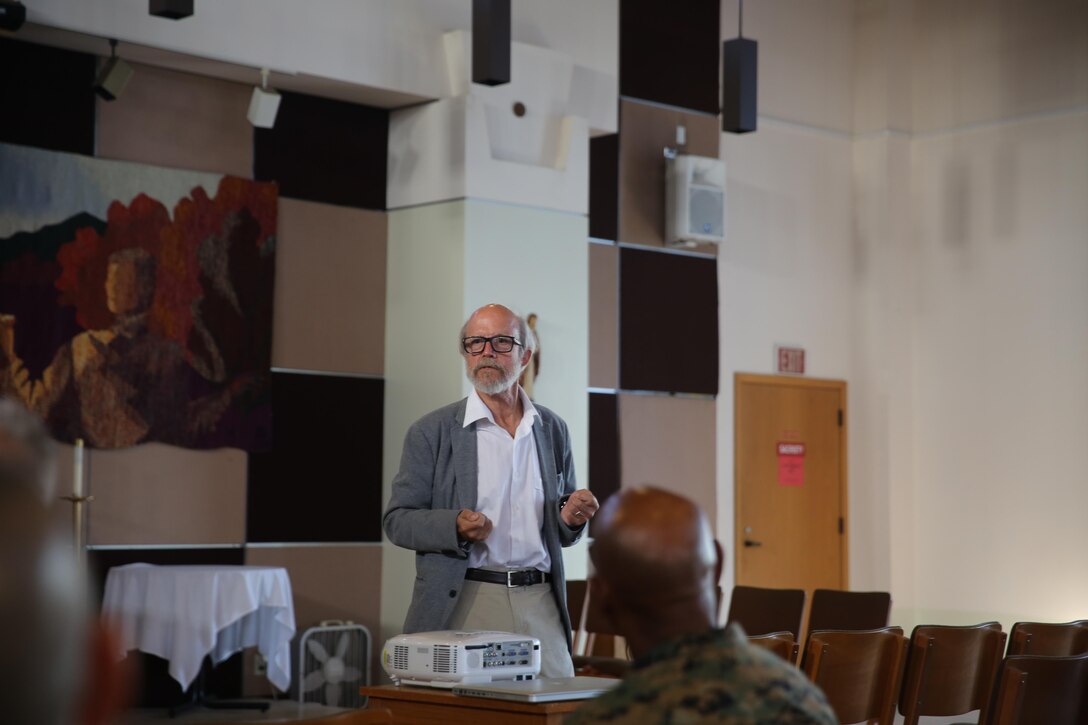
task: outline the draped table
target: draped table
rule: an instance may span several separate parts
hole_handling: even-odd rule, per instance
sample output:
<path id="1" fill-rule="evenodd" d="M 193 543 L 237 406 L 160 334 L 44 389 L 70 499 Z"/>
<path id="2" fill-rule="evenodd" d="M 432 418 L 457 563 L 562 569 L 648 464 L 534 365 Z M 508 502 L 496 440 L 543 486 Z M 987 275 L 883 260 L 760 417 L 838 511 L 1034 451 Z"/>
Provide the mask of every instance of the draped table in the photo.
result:
<path id="1" fill-rule="evenodd" d="M 242 566 L 159 566 L 141 563 L 111 568 L 108 573 L 103 600 L 102 616 L 120 636 L 118 660 L 134 648 L 169 661 L 169 673 L 186 691 L 197 676 L 205 656 L 209 656 L 217 665 L 245 647 L 255 646 L 267 662 L 267 678 L 281 691 L 287 691 L 291 680 L 290 642 L 296 630 L 291 587 L 286 570 L 280 567 Z"/>

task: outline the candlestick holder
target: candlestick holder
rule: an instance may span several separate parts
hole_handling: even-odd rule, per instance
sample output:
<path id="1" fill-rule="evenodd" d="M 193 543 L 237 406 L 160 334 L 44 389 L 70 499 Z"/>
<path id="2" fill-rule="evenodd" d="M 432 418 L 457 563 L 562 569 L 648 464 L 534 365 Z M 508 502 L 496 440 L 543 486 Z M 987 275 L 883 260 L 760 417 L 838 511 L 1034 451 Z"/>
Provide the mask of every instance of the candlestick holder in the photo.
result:
<path id="1" fill-rule="evenodd" d="M 73 507 L 73 545 L 77 560 L 83 560 L 85 553 L 83 541 L 83 505 L 94 500 L 94 496 L 82 496 L 68 495 L 60 497 L 60 499 L 72 503 Z"/>

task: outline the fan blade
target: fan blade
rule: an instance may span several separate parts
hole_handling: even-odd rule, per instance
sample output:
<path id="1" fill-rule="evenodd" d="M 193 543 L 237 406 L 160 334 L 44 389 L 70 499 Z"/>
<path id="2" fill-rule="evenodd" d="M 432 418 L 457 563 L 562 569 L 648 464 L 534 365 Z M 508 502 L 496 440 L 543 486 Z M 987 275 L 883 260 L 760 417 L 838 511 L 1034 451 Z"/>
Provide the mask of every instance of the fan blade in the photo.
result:
<path id="1" fill-rule="evenodd" d="M 330 683 L 326 685 L 325 692 L 326 699 L 325 704 L 329 706 L 338 706 L 340 699 L 340 688 L 339 684 Z"/>
<path id="2" fill-rule="evenodd" d="M 343 670 L 341 681 L 346 681 L 351 682 L 360 679 L 363 673 L 357 668 L 353 666 L 346 665 Z"/>
<path id="3" fill-rule="evenodd" d="M 307 647 L 310 652 L 318 661 L 323 663 L 327 660 L 329 656 L 327 651 L 321 643 L 313 639 L 309 639 L 307 642 Z"/>
<path id="4" fill-rule="evenodd" d="M 314 670 L 307 674 L 303 681 L 302 686 L 303 692 L 310 692 L 325 683 L 324 675 L 322 670 Z"/>
<path id="5" fill-rule="evenodd" d="M 335 657 L 342 659 L 347 651 L 350 641 L 349 633 L 346 631 L 341 634 L 338 642 Z"/>

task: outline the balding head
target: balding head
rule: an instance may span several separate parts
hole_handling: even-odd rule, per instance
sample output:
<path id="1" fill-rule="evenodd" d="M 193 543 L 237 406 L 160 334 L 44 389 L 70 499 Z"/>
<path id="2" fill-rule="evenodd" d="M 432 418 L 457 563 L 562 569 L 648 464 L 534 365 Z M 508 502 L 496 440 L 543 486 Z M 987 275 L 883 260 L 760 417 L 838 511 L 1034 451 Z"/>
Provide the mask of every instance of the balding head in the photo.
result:
<path id="1" fill-rule="evenodd" d="M 720 559 L 706 515 L 691 500 L 651 486 L 622 490 L 606 502 L 596 517 L 590 554 L 595 570 L 592 596 L 602 596 L 609 615 L 636 652 L 677 634 L 704 631 L 713 626 L 716 615 L 715 588 Z"/>

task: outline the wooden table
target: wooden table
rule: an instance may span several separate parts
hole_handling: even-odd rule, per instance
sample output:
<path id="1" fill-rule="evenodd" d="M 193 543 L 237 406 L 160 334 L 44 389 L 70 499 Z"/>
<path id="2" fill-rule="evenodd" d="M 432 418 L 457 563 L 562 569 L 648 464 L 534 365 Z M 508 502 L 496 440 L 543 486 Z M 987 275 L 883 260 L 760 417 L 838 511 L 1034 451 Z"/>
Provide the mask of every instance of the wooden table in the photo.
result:
<path id="1" fill-rule="evenodd" d="M 360 693 L 369 698 L 368 707 L 390 709 L 397 725 L 429 725 L 440 723 L 475 725 L 517 725 L 521 724 L 550 725 L 561 723 L 566 715 L 579 707 L 585 701 L 573 700 L 543 703 L 521 703 L 495 699 L 455 695 L 450 690 L 426 687 L 385 685 L 360 688 Z"/>

